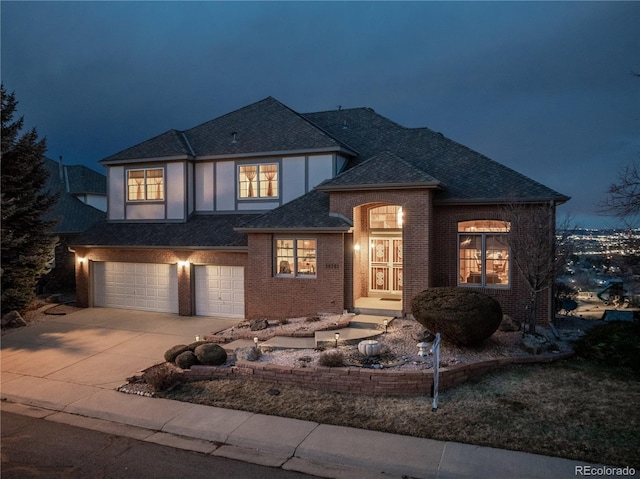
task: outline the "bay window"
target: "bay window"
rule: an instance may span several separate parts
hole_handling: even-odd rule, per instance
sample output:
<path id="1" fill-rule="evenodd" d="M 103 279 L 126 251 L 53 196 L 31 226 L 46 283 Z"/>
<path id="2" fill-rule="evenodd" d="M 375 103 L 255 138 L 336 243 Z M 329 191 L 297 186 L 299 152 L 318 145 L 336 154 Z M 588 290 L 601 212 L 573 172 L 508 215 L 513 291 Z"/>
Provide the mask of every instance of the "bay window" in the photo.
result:
<path id="1" fill-rule="evenodd" d="M 275 275 L 285 277 L 316 277 L 317 264 L 316 253 L 317 246 L 315 239 L 303 238 L 288 238 L 286 239 L 277 239 L 275 246 Z"/>
<path id="2" fill-rule="evenodd" d="M 506 287 L 510 286 L 510 270 L 509 249 L 507 241 L 507 235 L 510 226 L 508 222 L 488 220 L 475 220 L 458 223 L 458 231 L 459 285 L 478 286 Z"/>

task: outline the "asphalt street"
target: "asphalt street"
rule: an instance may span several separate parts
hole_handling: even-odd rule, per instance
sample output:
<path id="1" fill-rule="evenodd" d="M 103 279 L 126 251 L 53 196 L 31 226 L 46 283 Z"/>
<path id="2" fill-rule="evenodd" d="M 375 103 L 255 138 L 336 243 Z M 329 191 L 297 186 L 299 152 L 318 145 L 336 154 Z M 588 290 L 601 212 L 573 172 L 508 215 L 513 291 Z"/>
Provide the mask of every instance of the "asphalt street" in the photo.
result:
<path id="1" fill-rule="evenodd" d="M 195 452 L 183 450 L 50 421 L 1 411 L 0 415 L 2 443 L 0 476 L 4 479 L 55 478 L 72 479 L 76 478 L 89 479 L 107 478 L 114 479 L 137 478 L 172 479 L 176 478 L 275 479 L 313 479 L 315 476 L 247 463 Z"/>

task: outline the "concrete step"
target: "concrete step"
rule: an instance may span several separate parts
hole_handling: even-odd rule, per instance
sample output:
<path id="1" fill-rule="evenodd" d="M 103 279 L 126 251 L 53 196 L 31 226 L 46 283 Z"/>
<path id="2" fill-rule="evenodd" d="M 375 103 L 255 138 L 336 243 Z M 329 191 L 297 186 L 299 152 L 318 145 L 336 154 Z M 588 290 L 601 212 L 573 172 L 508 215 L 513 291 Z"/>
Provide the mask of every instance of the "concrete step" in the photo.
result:
<path id="1" fill-rule="evenodd" d="M 336 341 L 335 334 L 339 332 L 338 344 L 354 344 L 364 339 L 375 337 L 383 333 L 383 330 L 375 329 L 349 328 L 351 327 L 333 331 L 317 331 L 315 334 L 315 339 L 316 347 L 328 347 L 335 346 Z"/>
<path id="2" fill-rule="evenodd" d="M 379 329 L 384 330 L 384 321 L 386 320 L 389 326 L 395 317 L 387 315 L 386 316 L 382 316 L 363 314 L 354 316 L 353 321 L 350 321 L 349 326 L 350 328 L 371 329 Z"/>

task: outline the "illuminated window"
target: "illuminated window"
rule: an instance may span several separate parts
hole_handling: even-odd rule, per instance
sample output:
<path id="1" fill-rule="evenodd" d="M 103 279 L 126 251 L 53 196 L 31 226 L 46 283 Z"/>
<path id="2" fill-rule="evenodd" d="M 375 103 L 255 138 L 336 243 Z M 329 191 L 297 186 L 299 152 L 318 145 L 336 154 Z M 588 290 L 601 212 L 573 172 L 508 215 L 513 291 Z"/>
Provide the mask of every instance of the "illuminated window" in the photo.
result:
<path id="1" fill-rule="evenodd" d="M 506 237 L 510 227 L 508 222 L 485 220 L 464 221 L 458 224 L 459 285 L 480 286 L 505 287 L 510 286 L 510 270 L 509 249 Z"/>
<path id="2" fill-rule="evenodd" d="M 260 164 L 258 165 L 245 165 L 239 166 L 238 173 L 238 179 L 239 183 L 238 188 L 240 198 L 278 198 L 278 164 Z"/>
<path id="3" fill-rule="evenodd" d="M 369 215 L 370 229 L 398 229 L 402 228 L 403 218 L 403 214 L 402 207 L 393 205 L 383 206 L 374 208 L 370 210 Z"/>
<path id="4" fill-rule="evenodd" d="M 127 170 L 127 197 L 128 201 L 160 201 L 164 200 L 164 170 L 161 168 L 148 169 Z"/>
<path id="5" fill-rule="evenodd" d="M 277 239 L 275 247 L 275 256 L 276 276 L 291 277 L 316 277 L 317 266 L 316 253 L 316 239 L 301 238 L 303 239 Z"/>

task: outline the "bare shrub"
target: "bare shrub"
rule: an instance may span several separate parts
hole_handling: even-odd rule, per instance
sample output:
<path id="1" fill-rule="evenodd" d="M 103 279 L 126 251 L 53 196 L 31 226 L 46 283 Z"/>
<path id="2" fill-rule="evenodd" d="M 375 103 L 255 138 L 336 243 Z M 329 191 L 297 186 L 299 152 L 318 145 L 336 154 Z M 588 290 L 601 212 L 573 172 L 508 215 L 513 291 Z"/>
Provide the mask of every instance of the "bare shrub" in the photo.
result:
<path id="1" fill-rule="evenodd" d="M 155 392 L 164 391 L 168 389 L 178 382 L 179 382 L 182 376 L 180 372 L 170 363 L 163 363 L 151 367 L 144 372 L 142 378 L 144 382 L 150 385 Z"/>
<path id="2" fill-rule="evenodd" d="M 344 365 L 344 357 L 341 351 L 337 350 L 328 350 L 321 354 L 318 360 L 318 364 L 322 366 L 329 367 L 339 367 Z"/>

